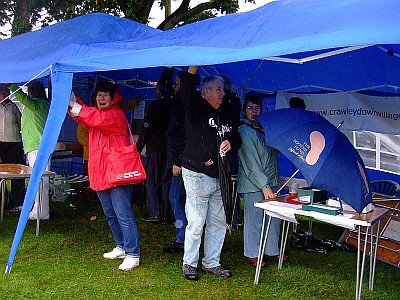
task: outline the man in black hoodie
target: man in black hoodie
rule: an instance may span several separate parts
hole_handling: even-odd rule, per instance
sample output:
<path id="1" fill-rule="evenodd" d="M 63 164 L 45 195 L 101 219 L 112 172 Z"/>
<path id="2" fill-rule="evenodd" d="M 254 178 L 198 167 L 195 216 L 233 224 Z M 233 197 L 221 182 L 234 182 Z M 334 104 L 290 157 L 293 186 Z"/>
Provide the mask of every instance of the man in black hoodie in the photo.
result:
<path id="1" fill-rule="evenodd" d="M 185 145 L 185 112 L 180 95 L 180 72 L 175 76 L 174 87 L 175 94 L 172 98 L 170 119 L 167 138 L 167 167 L 173 175 L 171 183 L 169 198 L 175 218 L 176 235 L 176 239 L 170 243 L 164 245 L 163 250 L 167 253 L 179 253 L 183 252 L 184 248 L 185 231 L 187 223 L 185 212 L 186 192 L 184 186 L 181 169 L 183 152 Z"/>
<path id="2" fill-rule="evenodd" d="M 188 222 L 185 233 L 184 253 L 182 270 L 185 278 L 189 280 L 198 280 L 197 266 L 199 258 L 199 252 L 204 224 L 206 223 L 204 241 L 204 256 L 202 260 L 202 271 L 215 274 L 224 278 L 232 276 L 231 271 L 221 267 L 220 256 L 226 232 L 226 219 L 222 200 L 218 164 L 218 154 L 227 155 L 238 150 L 242 143 L 236 126 L 232 124 L 229 111 L 221 107 L 224 96 L 224 80 L 218 76 L 212 76 L 205 78 L 203 82 L 201 95 L 196 91 L 196 86 L 199 81 L 199 76 L 197 72 L 197 67 L 190 67 L 188 72 L 181 72 L 181 87 L 180 92 L 185 111 L 185 132 L 186 142 L 182 162 L 182 174 L 187 195 L 186 200 L 186 216 Z"/>
<path id="3" fill-rule="evenodd" d="M 137 144 L 137 148 L 140 153 L 146 145 L 146 156 L 144 161 L 144 165 L 147 177 L 145 181 L 146 197 L 148 208 L 148 216 L 142 218 L 143 221 L 156 223 L 161 222 L 167 224 L 170 210 L 169 195 L 170 184 L 172 176 L 166 167 L 166 154 L 167 132 L 169 122 L 170 110 L 170 97 L 173 93 L 172 82 L 173 69 L 165 67 L 157 84 L 155 92 L 157 100 L 151 102 L 146 114 L 143 127 L 140 133 Z"/>

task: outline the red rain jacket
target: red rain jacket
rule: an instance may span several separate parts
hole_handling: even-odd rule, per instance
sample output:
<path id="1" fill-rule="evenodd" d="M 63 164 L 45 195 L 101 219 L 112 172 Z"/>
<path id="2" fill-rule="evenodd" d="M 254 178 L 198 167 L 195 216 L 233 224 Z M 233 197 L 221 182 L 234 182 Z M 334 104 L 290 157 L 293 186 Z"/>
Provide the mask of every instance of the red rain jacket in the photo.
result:
<path id="1" fill-rule="evenodd" d="M 88 169 L 90 186 L 93 190 L 98 191 L 109 189 L 114 186 L 107 183 L 105 179 L 106 167 L 106 163 L 104 157 L 104 149 L 107 147 L 116 147 L 127 146 L 130 144 L 128 131 L 127 130 L 128 123 L 125 112 L 119 107 L 118 102 L 122 100 L 122 96 L 116 91 L 112 102 L 109 107 L 100 110 L 95 107 L 84 105 L 78 115 L 74 120 L 89 130 L 89 160 Z M 82 103 L 80 99 L 76 98 L 78 103 Z"/>

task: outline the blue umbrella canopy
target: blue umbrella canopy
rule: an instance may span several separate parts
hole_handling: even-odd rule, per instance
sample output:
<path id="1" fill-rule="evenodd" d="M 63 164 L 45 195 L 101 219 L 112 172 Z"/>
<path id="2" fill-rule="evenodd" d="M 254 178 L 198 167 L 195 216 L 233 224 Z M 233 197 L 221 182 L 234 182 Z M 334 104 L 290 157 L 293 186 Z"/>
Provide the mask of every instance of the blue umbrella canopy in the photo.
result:
<path id="1" fill-rule="evenodd" d="M 364 163 L 358 153 L 345 135 L 323 117 L 316 113 L 300 109 L 286 108 L 265 113 L 257 117 L 266 134 L 266 144 L 277 149 L 290 160 L 301 172 L 311 187 L 325 190 L 335 195 L 348 204 L 359 213 L 372 201 L 371 193 Z"/>

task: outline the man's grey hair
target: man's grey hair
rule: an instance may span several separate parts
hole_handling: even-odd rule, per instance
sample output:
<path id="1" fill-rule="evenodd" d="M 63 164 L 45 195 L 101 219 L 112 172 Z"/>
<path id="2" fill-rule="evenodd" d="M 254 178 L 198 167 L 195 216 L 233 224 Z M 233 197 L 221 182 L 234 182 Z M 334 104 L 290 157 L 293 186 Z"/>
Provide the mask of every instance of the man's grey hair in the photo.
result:
<path id="1" fill-rule="evenodd" d="M 215 81 L 220 81 L 224 84 L 225 83 L 224 79 L 220 76 L 216 75 L 212 75 L 212 76 L 207 77 L 203 79 L 201 91 L 201 95 L 204 96 L 204 93 L 206 89 L 211 89 Z"/>

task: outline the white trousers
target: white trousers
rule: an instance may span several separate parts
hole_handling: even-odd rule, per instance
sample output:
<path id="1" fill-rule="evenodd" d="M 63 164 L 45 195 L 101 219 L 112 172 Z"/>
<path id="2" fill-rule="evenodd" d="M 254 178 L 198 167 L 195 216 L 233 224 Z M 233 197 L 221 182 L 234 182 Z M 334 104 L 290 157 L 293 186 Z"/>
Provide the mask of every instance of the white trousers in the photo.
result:
<path id="1" fill-rule="evenodd" d="M 50 214 L 49 211 L 49 179 L 48 177 L 44 177 L 43 176 L 42 181 L 43 184 L 38 187 L 41 188 L 41 194 L 42 198 L 41 201 L 40 216 L 39 214 L 40 219 L 49 219 Z M 38 150 L 34 150 L 32 151 L 27 153 L 26 155 L 29 167 L 33 167 L 34 163 L 35 163 L 38 152 Z M 37 219 L 37 207 L 39 200 L 38 195 L 37 193 L 35 200 L 35 202 L 30 214 L 30 218 Z M 46 171 L 50 170 L 50 163 L 46 166 Z"/>

